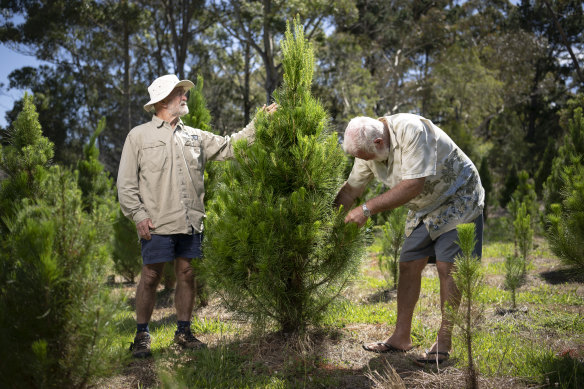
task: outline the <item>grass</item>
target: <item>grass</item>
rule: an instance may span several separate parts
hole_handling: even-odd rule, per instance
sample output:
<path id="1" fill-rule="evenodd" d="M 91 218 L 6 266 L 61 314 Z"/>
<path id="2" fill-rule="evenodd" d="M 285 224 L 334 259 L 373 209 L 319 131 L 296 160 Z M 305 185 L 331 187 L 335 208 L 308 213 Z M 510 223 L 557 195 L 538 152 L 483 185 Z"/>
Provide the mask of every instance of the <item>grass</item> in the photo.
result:
<path id="1" fill-rule="evenodd" d="M 216 297 L 211 298 L 209 307 L 197 309 L 192 327 L 197 336 L 210 346 L 207 350 L 184 352 L 173 345 L 175 325 L 174 307 L 168 300 L 157 305 L 151 325 L 153 358 L 145 360 L 132 360 L 127 349 L 136 329 L 132 305 L 112 319 L 116 326 L 117 334 L 111 342 L 120 361 L 120 369 L 109 377 L 102 377 L 94 383 L 97 388 L 336 388 L 409 387 L 418 388 L 463 387 L 466 353 L 460 336 L 456 335 L 450 360 L 438 370 L 432 367 L 419 367 L 411 361 L 435 340 L 440 321 L 439 300 L 440 286 L 435 267 L 430 265 L 424 270 L 420 299 L 416 307 L 412 324 L 412 340 L 416 348 L 405 355 L 377 355 L 364 352 L 360 343 L 385 339 L 395 328 L 397 307 L 395 290 L 389 290 L 375 258 L 382 245 L 377 235 L 355 280 L 337 302 L 326 312 L 321 326 L 291 338 L 283 338 L 271 328 L 253 329 L 249 323 L 239 320 L 223 309 Z M 485 275 L 484 289 L 477 302 L 483 309 L 482 318 L 474 340 L 473 351 L 480 374 L 481 387 L 502 389 L 507 388 L 545 387 L 576 388 L 584 387 L 584 286 L 573 280 L 555 280 L 551 285 L 541 274 L 559 267 L 559 261 L 552 256 L 544 239 L 536 238 L 524 285 L 517 290 L 517 310 L 511 312 L 510 294 L 503 286 L 505 271 L 503 263 L 505 256 L 515 250 L 506 230 L 509 221 L 500 218 L 489 220 L 486 227 L 482 262 Z M 135 287 L 124 288 L 130 302 Z"/>

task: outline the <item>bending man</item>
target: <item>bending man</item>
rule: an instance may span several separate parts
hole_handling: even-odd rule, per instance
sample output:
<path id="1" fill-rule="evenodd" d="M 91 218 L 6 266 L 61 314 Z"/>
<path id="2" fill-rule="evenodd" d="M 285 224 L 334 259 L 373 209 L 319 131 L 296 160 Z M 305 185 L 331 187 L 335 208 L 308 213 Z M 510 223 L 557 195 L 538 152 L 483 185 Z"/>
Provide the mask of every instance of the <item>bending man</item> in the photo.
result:
<path id="1" fill-rule="evenodd" d="M 461 298 L 452 276 L 455 258 L 460 253 L 456 225 L 474 221 L 478 238 L 474 253 L 480 258 L 482 250 L 482 240 L 484 193 L 477 170 L 471 161 L 449 137 L 429 120 L 413 114 L 398 114 L 377 119 L 359 116 L 350 121 L 344 135 L 344 150 L 356 158 L 349 177 L 338 193 L 335 203 L 349 209 L 357 198 L 363 193 L 368 183 L 375 178 L 390 189 L 354 208 L 347 214 L 345 222 L 354 222 L 362 227 L 369 216 L 405 205 L 409 210 L 405 230 L 406 237 L 400 257 L 397 299 L 397 321 L 394 333 L 383 341 L 363 345 L 365 350 L 379 353 L 408 351 L 412 348 L 411 326 L 414 309 L 420 294 L 422 272 L 429 260 L 435 260 L 440 281 L 440 290 L 442 318 L 436 341 L 426 355 L 420 358 L 419 362 L 440 362 L 448 358 L 451 346 L 452 325 L 444 316 L 444 306 L 446 302 L 457 307 Z"/>

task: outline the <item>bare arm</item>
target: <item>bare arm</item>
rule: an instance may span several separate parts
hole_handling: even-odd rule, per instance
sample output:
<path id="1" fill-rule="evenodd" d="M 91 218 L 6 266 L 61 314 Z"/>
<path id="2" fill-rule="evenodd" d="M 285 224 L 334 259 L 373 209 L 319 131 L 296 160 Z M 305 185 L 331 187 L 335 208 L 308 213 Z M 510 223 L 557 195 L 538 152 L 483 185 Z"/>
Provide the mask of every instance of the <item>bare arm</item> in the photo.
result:
<path id="1" fill-rule="evenodd" d="M 404 180 L 399 183 L 393 188 L 385 192 L 380 195 L 369 200 L 365 203 L 372 215 L 381 212 L 393 209 L 405 204 L 417 196 L 422 192 L 424 185 L 425 177 L 407 180 Z M 357 223 L 360 227 L 365 224 L 367 219 L 363 214 L 362 206 L 353 208 L 345 218 L 345 223 L 353 222 Z"/>

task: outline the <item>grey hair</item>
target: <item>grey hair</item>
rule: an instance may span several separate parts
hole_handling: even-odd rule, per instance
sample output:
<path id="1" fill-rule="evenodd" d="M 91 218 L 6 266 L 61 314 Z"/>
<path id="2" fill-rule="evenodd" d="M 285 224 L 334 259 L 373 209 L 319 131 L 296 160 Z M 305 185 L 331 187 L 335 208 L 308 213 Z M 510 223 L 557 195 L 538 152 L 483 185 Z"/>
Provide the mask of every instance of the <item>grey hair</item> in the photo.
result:
<path id="1" fill-rule="evenodd" d="M 360 116 L 352 119 L 348 124 L 345 130 L 344 135 L 343 147 L 345 152 L 354 156 L 358 151 L 362 151 L 372 153 L 376 153 L 374 140 L 378 138 L 382 138 L 384 129 L 383 123 L 373 118 Z"/>

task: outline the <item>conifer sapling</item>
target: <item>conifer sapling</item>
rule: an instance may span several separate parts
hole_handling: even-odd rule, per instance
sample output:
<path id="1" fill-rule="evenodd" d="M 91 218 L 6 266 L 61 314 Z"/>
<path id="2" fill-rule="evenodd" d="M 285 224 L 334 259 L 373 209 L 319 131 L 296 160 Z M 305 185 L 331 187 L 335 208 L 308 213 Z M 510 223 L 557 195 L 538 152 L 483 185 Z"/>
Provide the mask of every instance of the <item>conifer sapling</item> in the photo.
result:
<path id="1" fill-rule="evenodd" d="M 216 192 L 207 225 L 205 266 L 209 271 L 209 279 L 219 290 L 226 304 L 236 312 L 251 319 L 260 327 L 267 322 L 274 323 L 285 333 L 302 331 L 308 323 L 318 323 L 330 302 L 336 297 L 356 271 L 363 249 L 361 232 L 354 223 L 345 225 L 343 214 L 333 206 L 334 198 L 343 181 L 344 155 L 330 126 L 328 117 L 322 106 L 311 94 L 314 59 L 312 49 L 299 22 L 294 21 L 292 30 L 289 24 L 282 43 L 284 79 L 282 87 L 274 94 L 279 109 L 270 116 L 260 111 L 255 118 L 256 140 L 251 146 L 241 142 L 235 146 L 235 161 L 226 166 L 222 183 Z"/>

